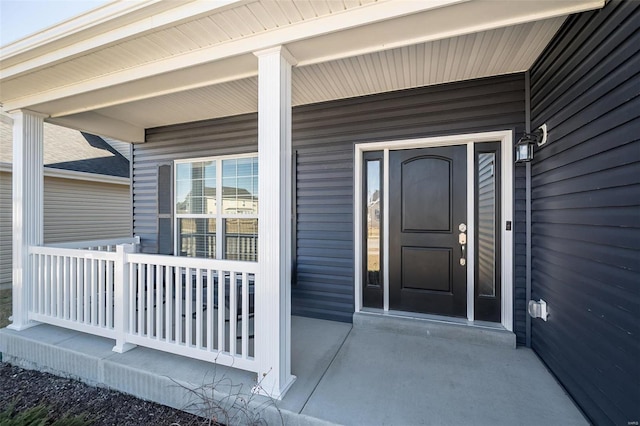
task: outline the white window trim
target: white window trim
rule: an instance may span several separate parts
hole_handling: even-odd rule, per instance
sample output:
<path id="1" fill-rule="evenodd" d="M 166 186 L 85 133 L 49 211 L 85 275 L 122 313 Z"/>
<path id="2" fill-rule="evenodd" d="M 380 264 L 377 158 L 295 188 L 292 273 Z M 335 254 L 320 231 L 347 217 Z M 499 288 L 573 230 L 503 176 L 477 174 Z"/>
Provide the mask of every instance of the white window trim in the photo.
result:
<path id="1" fill-rule="evenodd" d="M 467 145 L 467 164 L 468 188 L 474 188 L 473 160 L 474 143 L 499 141 L 501 145 L 501 239 L 501 324 L 507 331 L 513 331 L 513 278 L 514 235 L 513 218 L 514 214 L 513 193 L 513 130 L 498 131 L 413 139 L 355 144 L 354 173 L 354 245 L 355 262 L 354 266 L 355 276 L 354 283 L 355 289 L 355 312 L 362 311 L 362 281 L 363 271 L 362 258 L 363 254 L 362 241 L 362 187 L 363 153 L 369 151 L 384 151 L 384 175 L 383 186 L 385 197 L 383 201 L 383 217 L 388 218 L 389 209 L 388 194 L 389 151 L 394 150 L 445 146 L 458 145 Z M 473 191 L 467 191 L 467 226 L 468 230 L 467 281 L 467 320 L 474 322 L 473 302 L 474 292 L 474 259 L 475 219 Z M 383 311 L 389 311 L 389 296 L 388 255 L 389 237 L 388 219 L 383 226 L 383 267 L 384 271 L 383 276 Z M 512 222 L 512 231 L 506 231 L 506 221 Z"/>
<path id="2" fill-rule="evenodd" d="M 178 213 L 175 208 L 177 199 L 177 166 L 180 164 L 187 164 L 212 161 L 216 161 L 216 188 L 222 184 L 222 168 L 221 164 L 223 160 L 250 158 L 258 158 L 258 152 L 252 152 L 250 153 L 222 155 L 218 156 L 197 157 L 175 160 L 173 166 L 173 180 L 174 190 L 172 203 L 174 212 L 173 219 L 174 255 L 178 255 L 179 251 L 179 245 L 178 220 L 186 218 L 200 219 L 210 219 L 215 217 L 216 221 L 216 259 L 224 259 L 224 251 L 223 242 L 224 238 L 219 238 L 219 233 L 223 228 L 223 220 L 239 218 L 246 219 L 258 219 L 258 213 L 254 214 L 244 214 L 240 215 L 236 214 L 220 213 L 219 211 L 222 205 L 222 191 L 216 191 L 216 211 L 216 215 L 206 214 Z"/>

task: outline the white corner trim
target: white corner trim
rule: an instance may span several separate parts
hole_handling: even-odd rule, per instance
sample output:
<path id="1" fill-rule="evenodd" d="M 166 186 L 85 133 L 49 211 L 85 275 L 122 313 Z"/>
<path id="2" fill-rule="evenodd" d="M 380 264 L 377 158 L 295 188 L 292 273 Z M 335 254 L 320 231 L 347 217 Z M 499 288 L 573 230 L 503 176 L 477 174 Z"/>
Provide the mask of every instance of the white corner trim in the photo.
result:
<path id="1" fill-rule="evenodd" d="M 45 166 L 44 169 L 44 176 L 57 178 L 96 182 L 109 184 L 126 185 L 130 185 L 130 178 L 113 176 L 101 174 L 83 172 L 71 170 L 58 169 Z M 12 173 L 12 163 L 4 162 L 0 162 L 0 172 Z"/>
<path id="2" fill-rule="evenodd" d="M 515 228 L 513 222 L 514 215 L 513 192 L 513 130 L 508 130 L 498 131 L 390 141 L 357 144 L 355 148 L 354 169 L 354 266 L 355 304 L 356 312 L 362 310 L 362 229 L 362 154 L 367 151 L 385 151 L 385 159 L 387 159 L 389 150 L 409 149 L 456 145 L 468 145 L 468 152 L 473 152 L 474 143 L 499 141 L 501 145 L 501 170 L 502 176 L 501 195 L 502 199 L 501 214 L 501 236 L 502 240 L 501 261 L 501 324 L 507 331 L 513 331 L 513 287 L 514 283 L 513 270 L 514 247 L 513 245 Z M 469 193 L 474 191 L 468 191 L 467 214 L 471 211 L 472 215 L 467 218 L 468 235 L 474 232 L 473 223 L 473 206 L 469 206 Z M 474 240 L 472 236 L 468 238 L 468 260 L 474 256 L 472 245 Z M 472 268 L 468 268 L 467 278 L 468 286 L 473 286 L 474 275 Z M 385 272 L 384 279 L 385 292 L 388 292 L 389 275 Z M 384 259 L 388 258 L 388 240 L 385 239 Z M 505 226 L 506 221 L 512 221 L 512 231 L 506 231 Z M 388 171 L 385 167 L 384 185 L 388 185 Z M 473 309 L 466 313 L 472 316 L 468 319 L 473 322 Z M 466 160 L 473 167 L 473 155 Z M 389 235 L 387 221 L 385 225 L 385 236 Z M 382 203 L 387 204 L 388 195 Z M 388 304 L 388 294 L 384 301 Z M 385 265 L 385 271 L 388 271 L 388 265 Z M 385 303 L 385 310 L 389 307 Z M 473 267 L 473 261 L 469 264 Z"/>

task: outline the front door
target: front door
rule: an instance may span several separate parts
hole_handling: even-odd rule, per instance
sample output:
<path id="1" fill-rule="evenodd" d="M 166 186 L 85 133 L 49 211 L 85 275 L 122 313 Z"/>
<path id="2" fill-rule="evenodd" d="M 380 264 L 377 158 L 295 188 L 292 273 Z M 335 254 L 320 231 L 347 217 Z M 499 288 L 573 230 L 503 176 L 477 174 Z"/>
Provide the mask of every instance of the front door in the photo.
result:
<path id="1" fill-rule="evenodd" d="M 389 308 L 393 310 L 409 311 L 452 316 L 467 317 L 466 229 L 467 225 L 467 146 L 461 145 L 440 147 L 390 151 L 389 159 Z"/>

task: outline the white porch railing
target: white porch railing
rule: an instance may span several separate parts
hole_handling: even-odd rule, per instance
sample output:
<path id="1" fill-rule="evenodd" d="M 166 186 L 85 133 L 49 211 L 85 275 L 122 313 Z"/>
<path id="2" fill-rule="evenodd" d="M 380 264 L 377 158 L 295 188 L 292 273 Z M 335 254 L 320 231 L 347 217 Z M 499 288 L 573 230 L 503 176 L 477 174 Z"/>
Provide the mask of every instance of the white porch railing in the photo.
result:
<path id="1" fill-rule="evenodd" d="M 65 247 L 30 247 L 30 259 L 34 279 L 30 297 L 29 319 L 117 340 L 113 351 L 122 352 L 137 345 L 231 366 L 258 373 L 254 345 L 255 283 L 258 263 L 169 256 L 135 253 L 135 243 L 115 244 L 115 251 L 107 251 L 113 244 L 108 241 L 69 244 Z M 71 248 L 72 244 L 79 246 L 99 247 L 105 251 Z"/>
<path id="2" fill-rule="evenodd" d="M 116 246 L 120 244 L 131 244 L 140 245 L 140 236 L 135 237 L 127 237 L 112 239 L 93 240 L 68 242 L 48 244 L 45 246 L 50 247 L 77 249 L 82 249 L 103 251 L 116 252 Z"/>

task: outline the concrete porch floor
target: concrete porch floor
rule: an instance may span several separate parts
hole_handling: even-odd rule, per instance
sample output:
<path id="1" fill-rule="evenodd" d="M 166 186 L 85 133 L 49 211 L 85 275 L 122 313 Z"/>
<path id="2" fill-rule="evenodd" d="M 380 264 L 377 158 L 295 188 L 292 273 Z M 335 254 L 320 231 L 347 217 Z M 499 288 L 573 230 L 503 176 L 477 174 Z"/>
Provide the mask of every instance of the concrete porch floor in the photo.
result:
<path id="1" fill-rule="evenodd" d="M 479 425 L 533 425 L 548 424 L 581 425 L 588 424 L 580 412 L 531 350 L 524 348 L 514 349 L 505 343 L 504 336 L 492 337 L 491 330 L 447 324 L 420 323 L 366 316 L 355 320 L 354 325 L 297 317 L 292 318 L 292 371 L 298 378 L 275 410 L 266 398 L 254 396 L 251 404 L 269 424 L 279 424 L 281 417 L 286 425 L 321 424 L 370 425 L 474 424 Z M 242 385 L 242 392 L 248 392 L 255 383 L 254 374 L 140 347 L 123 354 L 111 352 L 114 341 L 47 325 L 42 325 L 20 332 L 0 329 L 0 350 L 4 361 L 30 368 L 36 368 L 79 379 L 93 385 L 105 386 L 177 408 L 185 409 L 192 395 L 188 390 L 217 380 L 216 397 L 223 398 Z M 233 391 L 228 387 L 231 383 L 236 386 Z M 427 332 L 414 332 L 421 327 Z"/>

